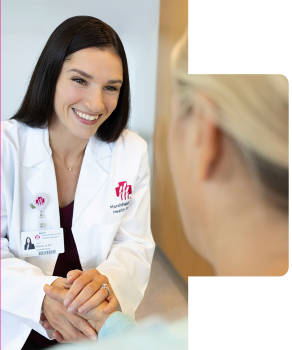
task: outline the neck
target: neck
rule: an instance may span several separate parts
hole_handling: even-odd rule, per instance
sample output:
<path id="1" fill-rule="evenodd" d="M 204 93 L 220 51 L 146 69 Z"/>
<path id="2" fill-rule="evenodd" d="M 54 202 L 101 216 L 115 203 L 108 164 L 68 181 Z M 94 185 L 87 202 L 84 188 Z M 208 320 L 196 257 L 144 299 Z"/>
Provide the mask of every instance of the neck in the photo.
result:
<path id="1" fill-rule="evenodd" d="M 71 161 L 79 157 L 84 151 L 88 142 L 88 139 L 82 139 L 78 137 L 73 134 L 59 121 L 55 119 L 50 123 L 49 128 L 49 133 L 50 145 L 53 151 L 56 152 L 59 157 L 64 161 Z"/>
<path id="2" fill-rule="evenodd" d="M 207 215 L 202 215 L 205 224 L 207 249 L 204 250 L 209 253 L 208 260 L 213 264 L 216 275 L 235 276 L 279 276 L 285 274 L 288 269 L 288 214 L 281 211 L 272 205 L 272 199 L 266 196 L 258 181 L 253 177 L 235 148 L 226 140 L 222 152 L 221 160 L 209 181 L 205 182 L 204 194 L 205 206 L 208 210 Z"/>
<path id="3" fill-rule="evenodd" d="M 231 210 L 220 215 L 221 219 L 217 221 L 213 239 L 214 239 L 212 255 L 216 274 L 223 276 L 280 276 L 285 274 L 288 269 L 288 219 L 284 214 L 278 213 L 272 208 L 266 208 L 258 204 L 256 205 L 251 205 L 244 211 L 240 208 L 241 212 L 236 213 Z M 224 218 L 229 218 L 229 220 L 222 220 Z"/>

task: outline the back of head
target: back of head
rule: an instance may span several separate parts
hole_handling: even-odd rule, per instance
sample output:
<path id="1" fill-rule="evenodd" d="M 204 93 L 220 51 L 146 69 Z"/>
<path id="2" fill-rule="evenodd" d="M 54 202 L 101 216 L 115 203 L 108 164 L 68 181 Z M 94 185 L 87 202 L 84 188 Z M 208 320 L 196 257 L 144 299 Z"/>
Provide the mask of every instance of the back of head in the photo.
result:
<path id="1" fill-rule="evenodd" d="M 171 61 L 173 75 L 177 83 L 177 91 L 183 113 L 188 110 L 194 101 L 192 99 L 195 92 L 204 93 L 215 105 L 217 118 L 216 125 L 230 138 L 240 151 L 251 173 L 265 191 L 272 203 L 282 210 L 288 211 L 288 81 L 284 75 L 239 75 L 235 74 L 225 75 L 188 75 L 188 52 L 187 35 L 185 35 L 174 48 Z"/>

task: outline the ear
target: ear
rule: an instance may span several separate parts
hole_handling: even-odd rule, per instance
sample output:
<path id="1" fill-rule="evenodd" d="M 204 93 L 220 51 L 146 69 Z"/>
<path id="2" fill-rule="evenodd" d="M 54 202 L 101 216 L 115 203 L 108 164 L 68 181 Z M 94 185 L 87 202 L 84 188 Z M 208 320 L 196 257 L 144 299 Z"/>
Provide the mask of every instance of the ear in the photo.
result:
<path id="1" fill-rule="evenodd" d="M 197 145 L 198 165 L 197 174 L 199 179 L 203 181 L 209 179 L 217 162 L 219 161 L 221 152 L 222 134 L 220 130 L 215 123 L 216 119 L 216 110 L 214 105 L 207 97 L 202 97 L 201 101 L 204 108 L 200 110 L 198 123 L 200 124 L 198 130 Z"/>

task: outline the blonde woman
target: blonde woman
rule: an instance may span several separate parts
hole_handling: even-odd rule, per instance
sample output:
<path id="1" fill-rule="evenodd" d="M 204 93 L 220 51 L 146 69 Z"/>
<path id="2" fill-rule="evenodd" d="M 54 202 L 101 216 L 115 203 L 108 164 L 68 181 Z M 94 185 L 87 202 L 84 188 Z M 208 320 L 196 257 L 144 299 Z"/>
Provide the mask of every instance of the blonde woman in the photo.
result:
<path id="1" fill-rule="evenodd" d="M 175 81 L 174 108 L 169 135 L 169 157 L 182 219 L 187 237 L 191 245 L 213 265 L 216 275 L 259 276 L 282 276 L 288 271 L 288 81 L 283 75 L 187 75 L 187 41 L 185 37 L 174 50 L 172 60 L 172 68 Z"/>
<path id="2" fill-rule="evenodd" d="M 217 275 L 264 276 L 280 276 L 286 273 L 288 268 L 288 82 L 284 76 L 276 75 L 187 75 L 187 37 L 185 36 L 175 48 L 172 58 L 172 68 L 174 79 L 174 100 L 169 137 L 169 158 L 181 214 L 186 234 L 192 246 L 212 264 Z M 156 325 L 147 330 L 134 332 L 119 338 L 118 342 L 101 343 L 100 348 L 115 349 L 137 349 L 140 343 L 150 349 L 187 349 L 187 328 L 186 319 L 171 326 Z M 96 322 L 100 340 L 133 327 L 122 313 L 115 312 L 109 316 L 96 311 L 87 315 L 90 322 Z M 49 295 L 62 301 L 67 291 L 45 290 Z M 93 344 L 86 349 L 99 349 L 98 344 Z"/>

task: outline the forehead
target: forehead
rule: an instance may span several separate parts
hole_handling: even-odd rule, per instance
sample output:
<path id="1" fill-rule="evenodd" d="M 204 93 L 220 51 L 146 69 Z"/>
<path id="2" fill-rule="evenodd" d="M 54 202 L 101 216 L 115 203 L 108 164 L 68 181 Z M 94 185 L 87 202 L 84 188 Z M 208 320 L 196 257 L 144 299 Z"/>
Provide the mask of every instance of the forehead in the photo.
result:
<path id="1" fill-rule="evenodd" d="M 102 50 L 98 48 L 90 47 L 78 51 L 69 56 L 68 59 L 64 61 L 63 68 L 67 71 L 73 68 L 79 69 L 91 75 L 96 76 L 103 72 L 111 75 L 111 78 L 117 78 L 122 79 L 123 75 L 123 70 L 121 58 L 111 51 L 112 50 L 106 49 Z"/>

